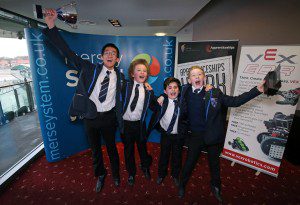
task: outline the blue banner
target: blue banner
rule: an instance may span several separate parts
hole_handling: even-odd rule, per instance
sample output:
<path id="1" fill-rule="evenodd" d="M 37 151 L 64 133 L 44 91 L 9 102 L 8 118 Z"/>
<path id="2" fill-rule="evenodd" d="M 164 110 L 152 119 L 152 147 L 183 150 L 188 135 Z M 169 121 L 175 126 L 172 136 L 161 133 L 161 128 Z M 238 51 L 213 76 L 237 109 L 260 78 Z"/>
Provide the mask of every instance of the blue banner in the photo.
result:
<path id="1" fill-rule="evenodd" d="M 40 30 L 34 29 L 25 29 L 25 32 L 27 41 L 34 86 L 36 100 L 38 108 L 38 112 L 47 161 L 51 162 L 58 161 L 88 148 L 87 138 L 86 138 L 82 122 L 71 123 L 68 114 L 68 109 L 78 81 L 79 72 L 71 66 L 67 66 L 64 59 L 52 45 L 51 46 Z M 128 80 L 128 67 L 132 60 L 139 58 L 145 58 L 150 64 L 150 76 L 148 80 L 157 95 L 163 93 L 163 82 L 165 78 L 174 75 L 174 65 L 176 37 L 154 37 L 150 36 L 136 37 L 95 35 L 61 32 L 61 34 L 69 46 L 77 55 L 94 63 L 101 63 L 101 50 L 104 45 L 108 43 L 113 43 L 117 45 L 120 50 L 120 61 L 118 67 L 125 75 Z M 159 134 L 154 131 L 148 140 L 152 142 L 159 142 Z M 119 136 L 116 141 L 120 141 Z M 150 116 L 148 112 L 148 121 Z"/>

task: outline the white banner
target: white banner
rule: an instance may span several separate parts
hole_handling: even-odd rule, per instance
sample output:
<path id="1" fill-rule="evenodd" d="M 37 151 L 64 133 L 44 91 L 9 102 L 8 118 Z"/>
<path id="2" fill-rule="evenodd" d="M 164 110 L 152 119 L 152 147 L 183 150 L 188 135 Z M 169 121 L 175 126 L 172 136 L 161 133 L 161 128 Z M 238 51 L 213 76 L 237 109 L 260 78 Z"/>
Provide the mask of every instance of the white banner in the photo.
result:
<path id="1" fill-rule="evenodd" d="M 239 108 L 231 109 L 226 138 L 222 155 L 229 159 L 274 176 L 277 176 L 287 140 L 298 101 L 300 90 L 300 46 L 242 46 L 241 51 L 235 88 L 234 95 L 238 95 L 249 90 L 260 83 L 268 72 L 274 70 L 280 63 L 281 67 L 280 75 L 281 73 L 282 86 L 277 94 L 269 97 L 263 94 L 252 100 Z"/>
<path id="2" fill-rule="evenodd" d="M 233 70 L 232 63 L 232 56 L 224 56 L 226 57 L 221 57 L 210 59 L 178 64 L 177 69 L 177 75 L 176 77 L 180 80 L 182 84 L 187 84 L 187 75 L 188 69 L 192 66 L 199 66 L 203 68 L 207 78 L 206 83 L 208 83 L 212 85 L 217 88 L 221 89 L 222 92 L 229 95 L 231 90 L 233 74 L 232 71 Z"/>

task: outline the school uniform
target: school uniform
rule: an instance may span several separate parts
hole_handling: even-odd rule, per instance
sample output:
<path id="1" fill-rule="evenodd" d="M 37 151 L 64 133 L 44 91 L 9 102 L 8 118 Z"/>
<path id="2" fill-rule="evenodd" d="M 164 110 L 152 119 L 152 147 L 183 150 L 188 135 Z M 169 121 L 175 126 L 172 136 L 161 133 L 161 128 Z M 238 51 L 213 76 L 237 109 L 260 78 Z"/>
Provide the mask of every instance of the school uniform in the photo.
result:
<path id="1" fill-rule="evenodd" d="M 180 189 L 179 193 L 182 195 L 184 193 L 184 189 L 198 160 L 200 154 L 203 149 L 206 148 L 208 153 L 208 157 L 211 179 L 211 186 L 213 191 L 216 188 L 218 196 L 220 196 L 221 183 L 220 174 L 219 158 L 222 148 L 222 144 L 225 140 L 225 136 L 224 132 L 225 128 L 225 123 L 224 116 L 222 111 L 224 107 L 238 107 L 259 95 L 260 93 L 256 87 L 252 88 L 249 92 L 246 92 L 238 96 L 228 96 L 222 93 L 220 89 L 213 89 L 207 92 L 206 92 L 204 86 L 200 91 L 196 90 L 190 85 L 185 85 L 182 90 L 182 94 L 184 97 L 184 105 L 186 107 L 189 123 L 189 130 L 191 131 L 191 135 L 188 141 L 188 151 L 186 160 L 183 167 L 180 179 Z"/>
<path id="2" fill-rule="evenodd" d="M 116 67 L 112 70 L 108 70 L 103 64 L 94 64 L 77 56 L 69 47 L 60 35 L 56 26 L 51 29 L 44 29 L 43 33 L 51 43 L 73 66 L 80 70 L 80 74 L 78 84 L 69 109 L 70 116 L 78 116 L 78 118 L 83 119 L 86 133 L 92 151 L 94 174 L 96 177 L 101 176 L 105 176 L 107 172 L 104 166 L 101 148 L 102 142 L 101 135 L 105 142 L 110 160 L 113 178 L 117 181 L 119 181 L 119 157 L 115 143 L 115 135 L 117 124 L 121 130 L 123 128 L 122 111 L 122 97 L 121 92 L 124 81 L 124 76 Z M 106 87 L 105 95 L 101 94 L 105 85 Z"/>
<path id="3" fill-rule="evenodd" d="M 171 175 L 174 179 L 178 179 L 182 164 L 182 150 L 184 142 L 185 135 L 187 127 L 186 128 L 187 123 L 182 113 L 181 98 L 170 99 L 164 94 L 164 100 L 162 106 L 157 106 L 155 112 L 153 112 L 149 125 L 148 132 L 148 136 L 153 129 L 157 129 L 161 133 L 160 146 L 161 147 L 158 168 L 158 178 L 164 179 L 167 174 L 168 166 L 170 157 L 171 155 Z"/>
<path id="4" fill-rule="evenodd" d="M 142 171 L 146 171 L 145 170 L 149 171 L 149 168 L 152 162 L 152 157 L 148 153 L 146 143 L 147 143 L 146 128 L 146 121 L 145 121 L 148 108 L 152 107 L 152 105 L 155 101 L 154 92 L 146 90 L 144 83 L 131 82 L 127 82 L 122 92 L 124 101 L 123 108 L 124 112 L 123 114 L 124 126 L 123 130 L 122 141 L 124 144 L 124 153 L 126 168 L 130 176 L 136 176 L 136 167 L 134 151 L 135 143 L 137 144 L 138 151 L 140 158 Z"/>

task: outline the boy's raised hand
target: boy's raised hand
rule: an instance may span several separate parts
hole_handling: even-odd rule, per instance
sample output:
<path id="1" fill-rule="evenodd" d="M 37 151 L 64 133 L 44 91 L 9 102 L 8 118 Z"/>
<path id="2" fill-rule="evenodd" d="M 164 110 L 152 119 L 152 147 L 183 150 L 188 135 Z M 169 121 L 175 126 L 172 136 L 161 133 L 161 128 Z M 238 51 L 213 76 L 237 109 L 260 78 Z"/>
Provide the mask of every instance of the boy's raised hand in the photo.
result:
<path id="1" fill-rule="evenodd" d="M 205 86 L 205 90 L 206 92 L 209 91 L 215 87 L 210 84 L 206 84 Z"/>
<path id="2" fill-rule="evenodd" d="M 163 105 L 164 98 L 165 97 L 161 96 L 157 99 L 158 104 L 161 106 Z"/>
<path id="3" fill-rule="evenodd" d="M 45 9 L 45 21 L 49 29 L 52 29 L 55 25 L 55 21 L 57 18 L 57 14 L 56 10 L 52 9 Z"/>
<path id="4" fill-rule="evenodd" d="M 264 93 L 264 85 L 266 81 L 264 80 L 263 79 L 262 83 L 260 83 L 257 87 L 258 91 L 262 93 Z"/>
<path id="5" fill-rule="evenodd" d="M 146 90 L 150 91 L 153 90 L 153 89 L 149 83 L 145 82 L 144 84 L 146 88 Z"/>

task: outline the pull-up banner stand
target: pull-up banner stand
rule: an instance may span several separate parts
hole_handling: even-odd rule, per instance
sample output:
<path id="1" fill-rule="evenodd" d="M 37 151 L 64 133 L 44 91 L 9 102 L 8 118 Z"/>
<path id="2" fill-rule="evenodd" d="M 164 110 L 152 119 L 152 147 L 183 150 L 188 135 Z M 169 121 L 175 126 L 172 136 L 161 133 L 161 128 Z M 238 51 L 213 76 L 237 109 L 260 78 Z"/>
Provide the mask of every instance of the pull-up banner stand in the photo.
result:
<path id="1" fill-rule="evenodd" d="M 272 96 L 261 95 L 240 107 L 231 109 L 226 138 L 222 155 L 226 158 L 257 170 L 274 176 L 278 176 L 280 166 L 287 140 L 300 94 L 300 46 L 242 46 L 238 70 L 234 92 L 234 95 L 238 95 L 261 83 L 267 73 L 281 65 L 280 74 L 282 87 L 276 95 Z"/>
<path id="2" fill-rule="evenodd" d="M 207 83 L 208 83 L 221 90 L 225 94 L 230 94 L 232 82 L 234 65 L 238 46 L 238 41 L 234 40 L 218 40 L 214 41 L 208 41 L 186 42 L 178 42 L 178 62 L 175 73 L 177 78 L 181 81 L 182 85 L 187 83 L 187 72 L 191 66 L 199 66 L 203 68 L 206 74 Z"/>
<path id="3" fill-rule="evenodd" d="M 79 72 L 74 68 L 66 66 L 64 59 L 52 45 L 48 43 L 41 30 L 31 29 L 26 29 L 25 31 L 28 47 L 38 112 L 42 134 L 47 160 L 51 162 L 60 160 L 88 148 L 88 144 L 83 127 L 82 122 L 72 124 L 69 119 L 68 110 L 73 95 L 78 82 Z M 166 77 L 173 76 L 176 39 L 175 37 L 160 37 L 146 36 L 142 37 L 110 36 L 90 35 L 65 32 L 60 33 L 71 49 L 79 56 L 94 63 L 101 63 L 101 50 L 104 45 L 108 43 L 114 43 L 120 50 L 120 62 L 118 67 L 125 75 L 128 80 L 128 69 L 129 65 L 133 59 L 142 58 L 147 60 L 150 65 L 150 76 L 148 80 L 157 95 L 163 93 L 163 82 Z M 154 133 L 149 139 L 149 141 L 159 142 L 159 136 Z M 121 139 L 117 138 L 118 142 Z"/>

